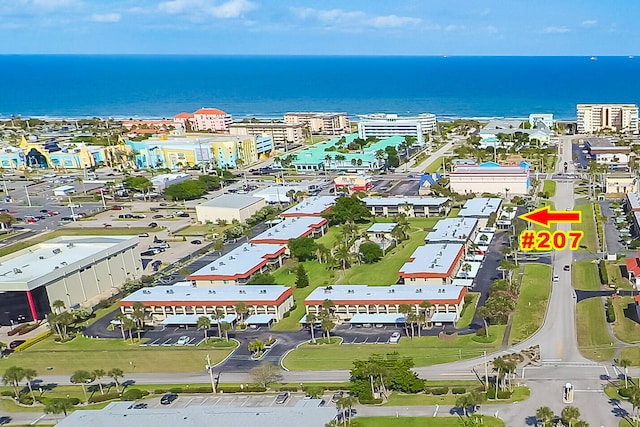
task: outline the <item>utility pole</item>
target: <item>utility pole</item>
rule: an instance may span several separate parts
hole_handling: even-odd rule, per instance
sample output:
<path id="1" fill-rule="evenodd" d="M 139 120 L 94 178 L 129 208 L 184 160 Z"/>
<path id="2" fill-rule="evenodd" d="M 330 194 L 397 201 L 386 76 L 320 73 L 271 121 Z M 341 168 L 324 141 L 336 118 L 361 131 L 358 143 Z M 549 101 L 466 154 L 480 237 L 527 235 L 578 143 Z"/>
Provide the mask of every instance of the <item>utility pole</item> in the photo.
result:
<path id="1" fill-rule="evenodd" d="M 29 207 L 31 207 L 32 206 L 29 194 L 27 185 L 24 186 L 27 200 Z"/>
<path id="2" fill-rule="evenodd" d="M 214 379 L 213 374 L 213 366 L 211 365 L 210 356 L 208 353 L 206 358 L 207 364 L 207 371 L 209 372 L 211 384 L 212 386 L 212 393 L 216 395 L 216 388 Z"/>
<path id="3" fill-rule="evenodd" d="M 488 373 L 487 354 L 487 352 L 485 351 L 483 351 L 484 360 L 485 374 L 485 390 L 489 390 Z"/>

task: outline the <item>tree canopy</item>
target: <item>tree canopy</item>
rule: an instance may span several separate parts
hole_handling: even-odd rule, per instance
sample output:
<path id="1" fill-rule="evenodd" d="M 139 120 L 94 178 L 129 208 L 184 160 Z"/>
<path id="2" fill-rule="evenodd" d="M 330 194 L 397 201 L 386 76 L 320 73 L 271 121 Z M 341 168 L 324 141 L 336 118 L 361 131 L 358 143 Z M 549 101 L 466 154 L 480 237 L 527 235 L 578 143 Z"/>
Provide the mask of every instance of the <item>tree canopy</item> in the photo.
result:
<path id="1" fill-rule="evenodd" d="M 130 176 L 124 179 L 125 185 L 140 191 L 146 191 L 153 187 L 152 182 L 148 178 L 140 176 Z"/>
<path id="2" fill-rule="evenodd" d="M 379 245 L 374 242 L 367 241 L 361 244 L 359 248 L 359 252 L 363 259 L 365 263 L 373 263 L 377 261 L 383 257 L 383 252 Z"/>
<path id="3" fill-rule="evenodd" d="M 316 257 L 317 245 L 314 239 L 310 237 L 302 237 L 298 238 L 290 239 L 288 245 L 291 255 L 302 261 L 313 259 Z"/>
<path id="4" fill-rule="evenodd" d="M 198 180 L 188 180 L 190 181 L 185 181 L 169 186 L 165 189 L 165 197 L 171 200 L 193 200 L 202 197 L 206 192 L 208 185 Z"/>
<path id="5" fill-rule="evenodd" d="M 411 370 L 414 365 L 413 358 L 401 356 L 396 351 L 385 355 L 375 354 L 371 355 L 368 360 L 357 360 L 353 362 L 354 367 L 351 370 L 351 376 L 350 380 L 352 384 L 351 392 L 358 394 L 361 402 L 373 399 L 375 394 L 385 395 L 387 391 L 393 390 L 406 393 L 416 393 L 424 389 L 424 380 L 420 379 L 416 373 Z"/>
<path id="6" fill-rule="evenodd" d="M 357 222 L 371 217 L 371 213 L 364 202 L 358 198 L 352 195 L 353 196 L 341 197 L 337 199 L 335 205 L 328 210 L 322 213 L 322 217 L 326 218 L 331 225 L 342 224 L 349 222 Z"/>
<path id="7" fill-rule="evenodd" d="M 263 285 L 276 284 L 275 279 L 270 273 L 264 272 L 260 272 L 262 273 L 257 273 L 250 277 L 251 278 L 247 281 L 247 285 Z"/>

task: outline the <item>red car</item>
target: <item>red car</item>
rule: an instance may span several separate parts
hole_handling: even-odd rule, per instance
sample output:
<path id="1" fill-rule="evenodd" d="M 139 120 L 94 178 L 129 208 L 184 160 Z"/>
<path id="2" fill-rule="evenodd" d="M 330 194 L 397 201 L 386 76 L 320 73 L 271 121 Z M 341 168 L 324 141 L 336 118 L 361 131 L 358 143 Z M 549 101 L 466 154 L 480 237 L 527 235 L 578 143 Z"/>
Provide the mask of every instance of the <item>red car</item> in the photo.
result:
<path id="1" fill-rule="evenodd" d="M 122 206 L 116 205 L 114 207 L 113 205 L 111 209 L 114 210 L 122 210 L 123 208 Z"/>
<path id="2" fill-rule="evenodd" d="M 26 218 L 26 222 L 29 223 L 34 223 L 38 221 L 38 219 L 33 217 L 28 217 L 30 218 Z"/>

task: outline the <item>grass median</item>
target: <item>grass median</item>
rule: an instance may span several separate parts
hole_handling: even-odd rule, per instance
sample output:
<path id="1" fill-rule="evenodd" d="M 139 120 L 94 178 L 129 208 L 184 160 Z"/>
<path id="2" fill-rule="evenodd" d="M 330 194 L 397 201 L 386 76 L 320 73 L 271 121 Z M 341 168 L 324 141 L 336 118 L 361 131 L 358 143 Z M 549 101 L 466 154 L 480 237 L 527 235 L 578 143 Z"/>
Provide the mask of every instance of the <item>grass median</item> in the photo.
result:
<path id="1" fill-rule="evenodd" d="M 576 313 L 577 336 L 579 349 L 582 355 L 587 358 L 596 361 L 608 361 L 614 356 L 616 349 L 610 336 L 606 323 L 604 305 L 603 300 L 599 297 L 594 297 L 582 301 L 577 304 Z"/>
<path id="2" fill-rule="evenodd" d="M 54 342 L 53 338 L 49 338 L 21 352 L 15 353 L 5 359 L 0 360 L 0 373 L 11 366 L 16 366 L 35 369 L 39 375 L 52 374 L 70 374 L 77 370 L 88 370 L 103 369 L 107 371 L 113 368 L 119 368 L 125 372 L 125 376 L 130 373 L 168 373 L 204 371 L 205 359 L 209 354 L 213 364 L 218 363 L 232 352 L 233 348 L 163 347 L 143 347 L 118 339 L 92 339 L 79 336 L 70 342 L 62 344 Z"/>
<path id="3" fill-rule="evenodd" d="M 543 191 L 546 195 L 546 197 L 551 198 L 555 196 L 556 192 L 556 182 L 551 180 L 544 180 L 543 187 Z"/>
<path id="4" fill-rule="evenodd" d="M 640 324 L 632 320 L 625 316 L 625 310 L 629 307 L 630 310 L 635 310 L 635 302 L 633 297 L 622 297 L 614 296 L 613 302 L 616 320 L 613 326 L 613 330 L 616 337 L 622 341 L 633 344 L 640 343 Z"/>
<path id="5" fill-rule="evenodd" d="M 528 338 L 540 328 L 544 319 L 549 298 L 551 286 L 551 273 L 552 271 L 550 266 L 535 264 L 527 264 L 524 268 L 524 274 L 522 278 L 518 300 L 514 313 L 513 321 L 509 341 L 511 345 L 522 341 Z"/>
<path id="6" fill-rule="evenodd" d="M 471 300 L 469 302 L 465 302 L 460 318 L 456 323 L 456 328 L 461 329 L 469 326 L 473 319 L 475 314 L 476 308 L 480 295 L 480 293 L 476 292 L 468 292 L 467 294 Z M 464 299 L 467 299 L 466 295 Z"/>
<path id="7" fill-rule="evenodd" d="M 346 344 L 312 345 L 308 343 L 303 344 L 288 354 L 283 361 L 284 366 L 290 370 L 322 370 L 351 369 L 353 361 L 366 359 L 373 354 L 384 354 L 398 352 L 403 356 L 412 357 L 416 366 L 426 366 L 483 356 L 483 351 L 492 351 L 500 348 L 505 329 L 504 325 L 490 326 L 490 336 L 494 339 L 489 343 L 476 342 L 477 337 L 473 334 L 461 336 L 448 341 L 435 337 L 417 337 L 412 339 L 408 337 L 403 337 L 398 344 Z"/>
<path id="8" fill-rule="evenodd" d="M 442 395 L 420 394 L 403 394 L 394 392 L 390 395 L 388 400 L 383 406 L 424 406 L 447 405 L 454 405 L 459 395 L 451 394 Z M 483 404 L 502 404 L 523 401 L 530 397 L 530 388 L 523 386 L 513 387 L 513 393 L 509 399 L 489 400 Z M 483 386 L 480 383 L 476 383 L 471 386 L 464 387 L 469 391 Z M 459 387 L 452 382 L 447 385 L 451 387 Z"/>
<path id="9" fill-rule="evenodd" d="M 461 417 L 457 416 L 444 416 L 440 417 L 356 417 L 358 426 L 363 427 L 387 427 L 391 425 L 398 425 L 404 427 L 457 427 L 461 426 Z M 488 416 L 482 416 L 482 425 L 485 427 L 505 427 L 504 422 L 500 419 Z"/>
<path id="10" fill-rule="evenodd" d="M 635 346 L 637 347 L 627 347 L 623 349 L 620 355 L 619 359 L 626 359 L 630 361 L 631 361 L 632 365 L 635 366 L 640 366 L 640 347 Z"/>
<path id="11" fill-rule="evenodd" d="M 593 253 L 596 253 L 598 249 L 597 245 L 595 224 L 593 208 L 591 202 L 586 204 L 579 204 L 573 209 L 581 212 L 582 222 L 572 225 L 572 230 L 581 230 L 585 233 L 579 245 L 581 250 Z"/>
<path id="12" fill-rule="evenodd" d="M 586 259 L 574 263 L 572 269 L 572 284 L 575 289 L 580 290 L 601 290 L 601 285 L 598 268 L 594 262 L 594 260 Z"/>

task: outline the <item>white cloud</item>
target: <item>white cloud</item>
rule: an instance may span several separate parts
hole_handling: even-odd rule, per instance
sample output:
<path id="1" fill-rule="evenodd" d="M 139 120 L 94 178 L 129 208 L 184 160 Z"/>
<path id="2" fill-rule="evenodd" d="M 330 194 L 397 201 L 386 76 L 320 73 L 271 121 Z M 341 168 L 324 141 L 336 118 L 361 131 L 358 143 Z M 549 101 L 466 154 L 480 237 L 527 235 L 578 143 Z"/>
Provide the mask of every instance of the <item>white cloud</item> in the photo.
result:
<path id="1" fill-rule="evenodd" d="M 106 23 L 110 23 L 119 22 L 121 19 L 121 15 L 118 13 L 106 13 L 104 14 L 94 14 L 91 16 L 91 20 L 95 22 Z"/>
<path id="2" fill-rule="evenodd" d="M 314 20 L 328 27 L 333 27 L 338 28 L 344 25 L 348 24 L 348 30 L 352 31 L 359 28 L 395 28 L 418 25 L 423 21 L 419 18 L 404 16 L 399 16 L 394 14 L 373 16 L 361 11 L 349 11 L 337 8 L 335 9 L 325 10 L 310 8 L 291 8 L 291 10 L 298 18 L 306 20 Z M 346 31 L 347 28 L 340 28 Z"/>
<path id="3" fill-rule="evenodd" d="M 211 5 L 211 2 L 206 0 L 171 0 L 160 3 L 158 7 L 160 11 L 170 14 L 187 14 L 197 16 L 207 15 L 216 18 L 226 19 L 242 17 L 245 13 L 255 9 L 256 5 L 248 0 L 229 0 L 222 3 Z"/>
<path id="4" fill-rule="evenodd" d="M 466 27 L 462 26 L 450 24 L 445 27 L 445 31 L 450 32 L 462 30 Z"/>
<path id="5" fill-rule="evenodd" d="M 585 26 L 592 26 L 596 25 L 598 21 L 596 20 L 584 20 L 583 22 L 582 20 L 582 25 Z"/>
<path id="6" fill-rule="evenodd" d="M 542 32 L 546 34 L 557 34 L 566 33 L 570 31 L 567 27 L 563 26 L 559 27 L 551 26 L 543 29 Z"/>

